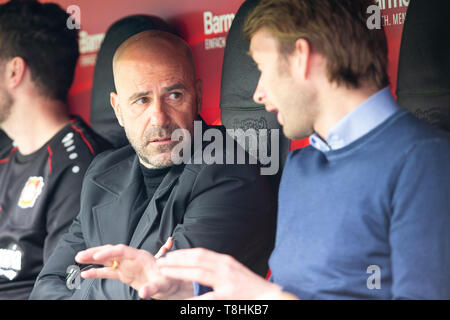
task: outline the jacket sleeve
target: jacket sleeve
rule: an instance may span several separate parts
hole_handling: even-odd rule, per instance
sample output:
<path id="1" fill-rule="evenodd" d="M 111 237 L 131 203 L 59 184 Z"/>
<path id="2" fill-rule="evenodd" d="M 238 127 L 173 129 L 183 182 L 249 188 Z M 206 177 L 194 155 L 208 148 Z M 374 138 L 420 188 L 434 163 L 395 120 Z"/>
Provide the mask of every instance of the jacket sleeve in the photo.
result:
<path id="1" fill-rule="evenodd" d="M 74 257 L 77 252 L 86 248 L 81 229 L 80 216 L 77 216 L 67 233 L 63 235 L 56 248 L 44 266 L 37 279 L 29 299 L 31 300 L 42 299 L 70 299 L 76 290 L 70 290 L 66 285 L 66 275 L 67 268 L 71 265 L 75 265 Z"/>
<path id="2" fill-rule="evenodd" d="M 81 285 L 79 289 L 69 289 L 66 284 L 67 268 L 72 265 L 76 265 L 74 258 L 78 252 L 89 247 L 86 243 L 83 233 L 83 215 L 92 213 L 85 208 L 85 213 L 81 208 L 80 212 L 73 221 L 68 231 L 60 237 L 55 249 L 53 250 L 60 233 L 63 233 L 62 226 L 64 224 L 61 220 L 60 214 L 56 215 L 52 214 L 47 223 L 47 229 L 50 234 L 46 246 L 47 252 L 53 251 L 46 261 L 35 283 L 29 299 L 33 300 L 40 299 L 83 299 L 87 297 L 95 282 L 102 282 L 98 279 L 85 279 L 80 278 Z M 62 212 L 65 210 L 74 209 L 67 206 L 71 205 L 76 208 L 80 207 L 80 198 L 79 194 L 75 197 L 70 195 L 70 191 L 75 190 L 72 188 L 63 188 L 69 191 L 69 194 L 62 194 L 57 197 L 61 199 L 61 203 L 56 202 L 51 209 L 54 212 Z M 88 176 L 90 171 L 94 170 L 96 164 L 106 153 L 94 159 L 86 173 L 85 179 L 83 181 L 81 191 L 81 203 L 89 196 L 91 191 Z M 111 281 L 116 286 L 120 286 L 123 292 L 127 294 L 124 299 L 131 297 L 132 290 L 127 286 L 120 283 L 120 281 Z M 102 295 L 98 298 L 101 299 Z"/>
<path id="3" fill-rule="evenodd" d="M 393 197 L 393 213 L 391 218 L 390 237 L 392 273 L 392 295 L 394 299 L 450 299 L 450 165 L 450 143 L 435 139 L 413 147 L 406 155 L 403 167 L 400 171 Z"/>
<path id="4" fill-rule="evenodd" d="M 137 292 L 127 285 L 116 280 L 102 279 L 84 279 L 80 278 L 80 288 L 69 289 L 66 284 L 67 268 L 72 265 L 76 265 L 74 258 L 78 252 L 88 247 L 85 243 L 82 231 L 81 222 L 82 217 L 80 214 L 74 221 L 69 230 L 61 239 L 56 248 L 41 272 L 38 277 L 32 292 L 30 296 L 30 300 L 53 300 L 70 299 L 74 300 L 93 299 L 101 300 L 110 299 L 119 299 L 123 300 L 138 299 Z"/>
<path id="5" fill-rule="evenodd" d="M 272 193 L 266 178 L 260 174 L 260 168 L 255 165 L 211 165 L 203 167 L 197 176 L 193 185 L 190 201 L 185 213 L 183 222 L 176 227 L 173 233 L 174 249 L 200 247 L 231 255 L 258 274 L 265 276 L 268 270 L 267 261 L 273 248 L 276 223 L 276 210 Z"/>
<path id="6" fill-rule="evenodd" d="M 87 216 L 92 214 L 92 208 L 88 205 L 84 205 L 66 233 L 61 237 L 52 253 L 46 262 L 35 283 L 29 299 L 34 300 L 47 299 L 51 300 L 70 299 L 76 300 L 89 299 L 138 299 L 137 292 L 127 285 L 116 280 L 100 279 L 82 279 L 80 276 L 80 288 L 69 289 L 66 284 L 67 268 L 72 265 L 77 265 L 74 258 L 77 253 L 91 246 L 87 241 L 83 233 L 83 223 L 88 223 L 83 221 Z M 107 154 L 105 153 L 94 159 L 86 173 L 82 186 L 81 193 L 81 204 L 89 198 L 93 197 L 92 185 L 89 177 L 91 172 L 96 172 L 97 163 Z M 74 203 L 72 200 L 72 204 L 79 207 L 79 203 Z"/>

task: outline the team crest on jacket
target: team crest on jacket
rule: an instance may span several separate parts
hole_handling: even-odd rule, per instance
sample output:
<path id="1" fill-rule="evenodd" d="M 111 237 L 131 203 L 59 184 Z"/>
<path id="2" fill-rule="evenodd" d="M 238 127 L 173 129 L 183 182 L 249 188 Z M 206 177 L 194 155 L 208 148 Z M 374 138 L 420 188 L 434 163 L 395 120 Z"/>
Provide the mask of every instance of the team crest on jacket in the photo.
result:
<path id="1" fill-rule="evenodd" d="M 43 177 L 29 177 L 29 178 L 24 187 L 22 191 L 18 202 L 18 206 L 22 208 L 31 208 L 33 207 L 43 188 L 44 184 Z"/>

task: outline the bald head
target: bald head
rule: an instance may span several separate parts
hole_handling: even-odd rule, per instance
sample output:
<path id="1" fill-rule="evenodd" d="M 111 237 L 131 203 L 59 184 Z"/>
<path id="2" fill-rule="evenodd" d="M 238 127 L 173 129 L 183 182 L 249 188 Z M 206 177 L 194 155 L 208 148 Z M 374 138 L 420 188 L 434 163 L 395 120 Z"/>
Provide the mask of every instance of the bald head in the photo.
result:
<path id="1" fill-rule="evenodd" d="M 191 49 L 181 38 L 169 33 L 158 31 L 145 31 L 134 36 L 125 41 L 116 51 L 113 62 L 114 79 L 116 91 L 110 94 L 111 103 L 120 125 L 124 127 L 128 139 L 138 155 L 142 164 L 150 168 L 166 167 L 172 165 L 171 151 L 178 142 L 171 140 L 172 133 L 179 129 L 183 129 L 193 134 L 194 120 L 198 117 L 201 107 L 202 86 L 200 79 L 196 79 Z"/>
<path id="2" fill-rule="evenodd" d="M 176 35 L 167 32 L 156 30 L 148 30 L 137 34 L 124 41 L 115 52 L 113 60 L 113 71 L 115 76 L 121 61 L 131 61 L 135 59 L 141 61 L 145 59 L 150 63 L 157 63 L 159 59 L 172 60 L 176 60 L 186 68 L 188 73 L 192 74 L 193 79 L 196 79 L 193 57 L 191 49 L 185 41 Z"/>

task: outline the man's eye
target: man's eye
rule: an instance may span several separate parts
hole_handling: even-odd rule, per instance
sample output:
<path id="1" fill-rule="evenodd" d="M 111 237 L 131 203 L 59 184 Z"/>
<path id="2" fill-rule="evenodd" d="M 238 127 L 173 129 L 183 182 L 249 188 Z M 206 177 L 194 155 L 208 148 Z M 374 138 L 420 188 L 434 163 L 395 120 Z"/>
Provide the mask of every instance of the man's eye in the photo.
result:
<path id="1" fill-rule="evenodd" d="M 183 93 L 177 92 L 171 92 L 169 96 L 171 99 L 176 100 L 181 98 L 182 94 Z"/>
<path id="2" fill-rule="evenodd" d="M 142 97 L 135 101 L 135 103 L 140 105 L 147 104 L 149 100 L 148 98 L 144 97 Z"/>

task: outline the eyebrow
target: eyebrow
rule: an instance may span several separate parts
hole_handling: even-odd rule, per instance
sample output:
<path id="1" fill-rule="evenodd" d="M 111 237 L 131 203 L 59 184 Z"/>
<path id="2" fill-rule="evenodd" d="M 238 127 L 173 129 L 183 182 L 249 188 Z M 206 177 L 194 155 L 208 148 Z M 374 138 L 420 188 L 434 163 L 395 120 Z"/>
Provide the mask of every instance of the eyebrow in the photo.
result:
<path id="1" fill-rule="evenodd" d="M 173 85 L 168 87 L 163 88 L 163 92 L 164 91 L 168 92 L 174 90 L 186 89 L 186 87 L 181 83 L 177 83 Z"/>
<path id="2" fill-rule="evenodd" d="M 152 92 L 150 91 L 147 91 L 143 92 L 139 92 L 135 93 L 128 98 L 128 101 L 131 102 L 139 98 L 149 95 Z"/>
<path id="3" fill-rule="evenodd" d="M 128 101 L 131 102 L 142 97 L 148 96 L 148 95 L 152 93 L 152 91 L 141 91 L 143 92 L 139 92 L 135 93 L 128 98 Z M 176 83 L 176 84 L 166 87 L 162 89 L 165 92 L 169 92 L 175 90 L 180 90 L 180 89 L 184 90 L 187 88 L 181 83 Z"/>

